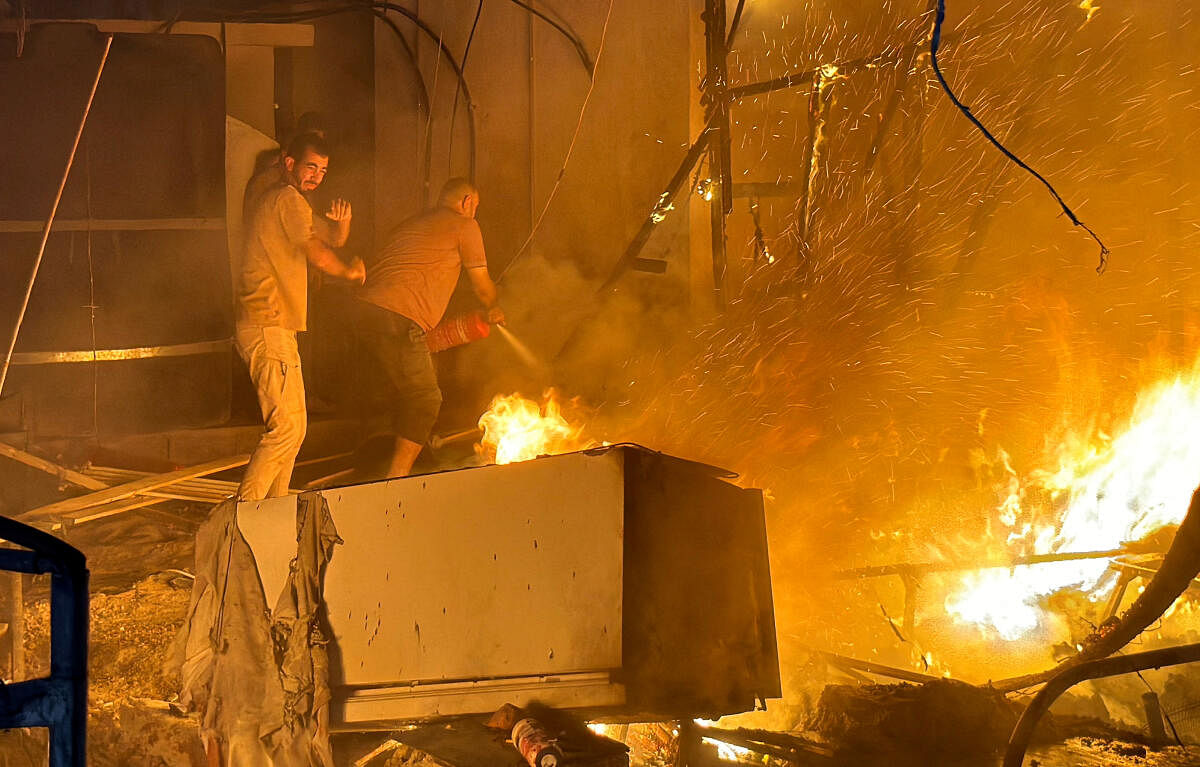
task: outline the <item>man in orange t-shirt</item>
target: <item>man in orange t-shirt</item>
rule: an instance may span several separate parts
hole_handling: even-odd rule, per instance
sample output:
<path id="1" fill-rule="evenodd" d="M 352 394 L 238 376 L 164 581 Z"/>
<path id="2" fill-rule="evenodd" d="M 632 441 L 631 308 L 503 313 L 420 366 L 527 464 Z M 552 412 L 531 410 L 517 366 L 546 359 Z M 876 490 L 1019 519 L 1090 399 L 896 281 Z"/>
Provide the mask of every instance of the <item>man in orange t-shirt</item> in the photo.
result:
<path id="1" fill-rule="evenodd" d="M 480 201 L 478 189 L 468 179 L 456 178 L 447 181 L 434 208 L 406 220 L 394 231 L 367 272 L 360 323 L 363 339 L 382 365 L 391 386 L 396 443 L 388 473 L 392 477 L 407 475 L 434 425 L 442 400 L 432 359 L 424 336 L 440 322 L 455 288 L 461 270 L 465 269 L 476 296 L 486 308 L 488 322 L 503 323 L 504 314 L 498 303 L 498 291 L 489 274 L 480 228 L 474 217 Z"/>

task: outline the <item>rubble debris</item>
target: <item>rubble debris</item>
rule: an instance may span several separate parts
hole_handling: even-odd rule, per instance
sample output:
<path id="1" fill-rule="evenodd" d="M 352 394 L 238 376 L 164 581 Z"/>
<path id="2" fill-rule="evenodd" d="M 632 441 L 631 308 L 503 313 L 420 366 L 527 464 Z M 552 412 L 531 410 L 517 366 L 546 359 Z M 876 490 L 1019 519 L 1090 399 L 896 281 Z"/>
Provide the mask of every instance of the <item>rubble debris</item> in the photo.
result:
<path id="1" fill-rule="evenodd" d="M 870 753 L 899 752 L 946 757 L 991 753 L 1003 745 L 1017 720 L 1020 709 L 998 692 L 951 680 L 938 680 L 917 686 L 909 684 L 860 686 L 828 685 L 821 693 L 817 708 L 806 726 L 836 746 L 836 750 Z"/>
<path id="2" fill-rule="evenodd" d="M 400 742 L 393 739 L 388 739 L 373 750 L 367 754 L 355 760 L 354 767 L 365 767 L 378 757 L 403 746 Z"/>
<path id="3" fill-rule="evenodd" d="M 990 687 L 978 687 L 954 680 L 940 680 L 921 685 L 828 685 L 823 689 L 816 709 L 805 724 L 805 728 L 824 739 L 832 751 L 835 762 L 840 763 L 853 756 L 865 759 L 872 755 L 905 756 L 925 761 L 977 757 L 996 753 L 1004 748 L 1025 705 Z M 1039 722 L 1034 741 L 1044 744 L 1062 744 L 1078 738 L 1092 745 L 1103 742 L 1123 742 L 1146 746 L 1151 744 L 1146 733 L 1119 726 L 1104 718 L 1065 714 L 1048 714 Z"/>
<path id="4" fill-rule="evenodd" d="M 91 594 L 89 677 L 88 763 L 97 767 L 115 767 L 119 765 L 156 765 L 160 767 L 205 767 L 197 720 L 169 701 L 177 695 L 178 683 L 163 672 L 162 665 L 174 634 L 182 624 L 190 593 L 191 579 L 178 571 L 156 574 L 137 582 L 130 590 L 115 594 Z M 27 676 L 36 677 L 48 674 L 49 644 L 49 603 L 44 599 L 30 602 L 25 607 Z M 46 730 L 28 729 L 0 733 L 0 764 L 4 767 L 40 767 L 46 760 Z"/>
<path id="5" fill-rule="evenodd" d="M 759 729 L 741 728 L 730 730 L 711 727 L 705 727 L 699 731 L 704 739 L 714 740 L 751 751 L 755 753 L 773 757 L 789 764 L 826 764 L 833 755 L 833 751 L 824 744 L 796 733 L 785 733 Z"/>
<path id="6" fill-rule="evenodd" d="M 178 705 L 154 700 L 128 699 L 92 710 L 89 714 L 88 729 L 88 764 L 94 767 L 127 767 L 131 765 L 154 765 L 158 767 L 206 767 L 207 761 L 201 739 L 198 719 L 187 715 Z"/>
<path id="7" fill-rule="evenodd" d="M 1077 739 L 1079 745 L 1085 748 L 1113 754 L 1124 757 L 1135 757 L 1144 758 L 1147 754 L 1147 748 L 1142 744 L 1103 740 L 1095 738 L 1086 737 Z"/>
<path id="8" fill-rule="evenodd" d="M 89 680 L 89 701 L 94 706 L 130 698 L 169 700 L 178 693 L 178 682 L 166 675 L 162 668 L 171 641 L 183 623 L 190 595 L 191 579 L 177 573 L 160 573 L 141 580 L 129 590 L 118 594 L 92 593 L 90 611 Z M 49 671 L 49 602 L 44 600 L 27 605 L 25 616 L 26 628 L 25 649 L 29 677 L 45 676 Z"/>

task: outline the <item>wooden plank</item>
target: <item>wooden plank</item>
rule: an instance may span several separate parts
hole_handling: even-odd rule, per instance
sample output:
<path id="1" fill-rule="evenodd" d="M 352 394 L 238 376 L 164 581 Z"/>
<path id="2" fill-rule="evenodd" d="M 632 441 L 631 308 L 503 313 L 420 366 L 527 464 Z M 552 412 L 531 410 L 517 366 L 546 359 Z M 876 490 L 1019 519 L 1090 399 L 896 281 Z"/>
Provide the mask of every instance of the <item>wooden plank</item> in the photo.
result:
<path id="1" fill-rule="evenodd" d="M 155 219 L 55 219 L 51 232 L 108 231 L 189 231 L 200 230 L 223 231 L 225 227 L 225 218 L 157 218 Z M 40 233 L 45 226 L 45 222 L 40 220 L 0 220 L 0 233 Z"/>
<path id="2" fill-rule="evenodd" d="M 28 511 L 17 517 L 22 520 L 33 520 L 54 517 L 70 517 L 84 510 L 131 498 L 137 495 L 167 487 L 185 480 L 243 466 L 249 461 L 249 454 L 235 456 L 218 459 L 171 472 L 145 477 L 85 495 L 57 502 Z"/>
<path id="3" fill-rule="evenodd" d="M 214 503 L 220 502 L 234 492 L 223 494 L 165 490 L 157 490 L 145 493 L 145 496 L 161 500 L 178 500 L 187 502 Z"/>
<path id="4" fill-rule="evenodd" d="M 815 651 L 817 655 L 821 657 L 828 663 L 842 669 L 850 669 L 915 683 L 921 684 L 933 681 L 940 681 L 943 677 L 935 676 L 898 668 L 824 651 Z"/>
<path id="5" fill-rule="evenodd" d="M 51 527 L 53 531 L 57 532 L 69 527 L 75 526 L 159 503 L 163 499 L 143 496 L 135 496 L 91 507 L 69 514 L 60 515 L 54 522 Z"/>
<path id="6" fill-rule="evenodd" d="M 38 457 L 0 441 L 0 455 L 11 459 L 54 476 L 78 486 L 90 490 L 101 490 L 107 488 L 108 484 L 78 472 L 73 471 L 50 461 Z"/>
<path id="7" fill-rule="evenodd" d="M 143 494 L 164 498 L 172 498 L 182 500 L 211 501 L 217 502 L 235 493 L 239 486 L 239 482 L 199 478 L 194 478 L 171 484 L 169 491 L 162 490 L 150 491 Z M 125 483 L 142 477 L 153 476 L 152 472 L 106 467 L 91 466 L 84 470 L 87 475 L 107 482 L 111 484 Z"/>

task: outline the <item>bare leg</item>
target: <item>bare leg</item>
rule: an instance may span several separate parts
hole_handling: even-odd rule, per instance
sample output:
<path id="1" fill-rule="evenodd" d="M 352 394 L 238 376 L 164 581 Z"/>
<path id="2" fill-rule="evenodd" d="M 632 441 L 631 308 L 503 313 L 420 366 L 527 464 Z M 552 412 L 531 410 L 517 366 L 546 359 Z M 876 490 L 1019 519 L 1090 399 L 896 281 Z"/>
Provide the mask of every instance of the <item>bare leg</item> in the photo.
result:
<path id="1" fill-rule="evenodd" d="M 388 478 L 408 476 L 415 461 L 422 449 L 422 445 L 401 437 L 397 437 L 391 462 L 388 472 Z"/>

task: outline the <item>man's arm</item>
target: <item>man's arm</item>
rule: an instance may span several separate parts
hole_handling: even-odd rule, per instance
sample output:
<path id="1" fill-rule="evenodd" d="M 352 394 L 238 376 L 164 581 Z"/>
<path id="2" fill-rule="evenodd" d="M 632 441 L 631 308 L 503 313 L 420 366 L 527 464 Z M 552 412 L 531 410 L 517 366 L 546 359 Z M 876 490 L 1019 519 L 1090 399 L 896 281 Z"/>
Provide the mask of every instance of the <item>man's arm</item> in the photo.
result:
<path id="1" fill-rule="evenodd" d="M 491 277 L 486 266 L 466 268 L 467 274 L 472 286 L 475 295 L 486 308 L 488 322 L 495 324 L 503 324 L 505 320 L 504 312 L 498 303 L 498 289 Z"/>
<path id="2" fill-rule="evenodd" d="M 350 203 L 343 199 L 335 199 L 331 204 L 329 211 L 323 216 L 314 216 L 313 222 L 316 235 L 330 247 L 339 248 L 345 245 L 349 235 L 352 212 Z"/>
<path id="3" fill-rule="evenodd" d="M 305 241 L 302 247 L 309 263 L 324 273 L 351 281 L 361 283 L 365 280 L 365 267 L 361 259 L 357 258 L 349 265 L 343 262 L 330 248 L 327 244 L 314 234 Z"/>

